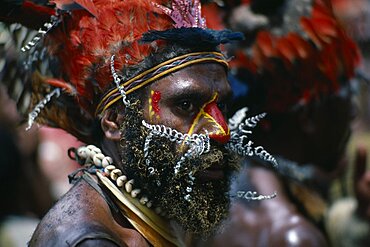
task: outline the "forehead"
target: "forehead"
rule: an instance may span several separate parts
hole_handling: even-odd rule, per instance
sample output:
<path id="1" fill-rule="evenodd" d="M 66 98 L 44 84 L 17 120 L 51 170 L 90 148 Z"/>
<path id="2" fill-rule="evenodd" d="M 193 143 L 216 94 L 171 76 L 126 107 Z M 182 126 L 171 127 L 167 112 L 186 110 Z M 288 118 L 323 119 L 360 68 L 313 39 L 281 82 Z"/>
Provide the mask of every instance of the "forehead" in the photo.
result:
<path id="1" fill-rule="evenodd" d="M 230 94 L 231 90 L 230 86 L 227 80 L 227 73 L 224 66 L 220 64 L 214 63 L 206 63 L 204 64 L 197 64 L 190 66 L 186 67 L 167 76 L 159 80 L 151 85 L 149 89 L 159 91 L 165 96 L 169 96 L 173 94 L 183 94 L 188 92 L 192 92 L 206 96 L 212 97 L 216 91 L 219 95 Z"/>

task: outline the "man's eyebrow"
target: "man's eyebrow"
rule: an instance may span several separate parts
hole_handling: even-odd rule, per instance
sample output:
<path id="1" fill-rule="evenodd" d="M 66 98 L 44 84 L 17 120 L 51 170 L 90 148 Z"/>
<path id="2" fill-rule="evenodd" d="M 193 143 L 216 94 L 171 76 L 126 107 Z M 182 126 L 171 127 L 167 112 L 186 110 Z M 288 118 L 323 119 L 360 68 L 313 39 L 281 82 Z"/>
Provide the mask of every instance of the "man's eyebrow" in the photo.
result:
<path id="1" fill-rule="evenodd" d="M 171 97 L 171 98 L 176 99 L 180 99 L 178 100 L 185 98 L 195 99 L 199 99 L 200 100 L 206 98 L 204 97 L 208 97 L 208 95 L 206 96 L 204 95 L 206 94 L 198 89 L 190 88 L 186 88 L 188 89 L 182 89 L 175 92 Z"/>

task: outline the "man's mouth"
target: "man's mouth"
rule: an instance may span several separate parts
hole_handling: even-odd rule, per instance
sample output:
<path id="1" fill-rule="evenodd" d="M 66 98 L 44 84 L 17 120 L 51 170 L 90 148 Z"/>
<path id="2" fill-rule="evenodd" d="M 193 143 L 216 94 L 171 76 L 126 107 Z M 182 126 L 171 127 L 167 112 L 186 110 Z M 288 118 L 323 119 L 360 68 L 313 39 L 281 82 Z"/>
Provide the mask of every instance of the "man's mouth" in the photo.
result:
<path id="1" fill-rule="evenodd" d="M 195 176 L 197 179 L 199 181 L 203 183 L 206 182 L 211 181 L 224 179 L 225 175 L 225 173 L 221 165 L 212 165 L 212 166 L 204 170 L 200 171 L 195 174 Z"/>

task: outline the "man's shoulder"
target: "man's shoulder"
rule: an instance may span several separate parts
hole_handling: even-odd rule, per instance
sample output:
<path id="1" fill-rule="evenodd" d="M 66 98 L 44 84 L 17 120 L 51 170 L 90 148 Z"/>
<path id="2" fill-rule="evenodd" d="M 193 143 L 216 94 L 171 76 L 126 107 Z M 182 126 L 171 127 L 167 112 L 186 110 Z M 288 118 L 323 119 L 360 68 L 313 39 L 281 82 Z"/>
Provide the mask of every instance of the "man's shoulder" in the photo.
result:
<path id="1" fill-rule="evenodd" d="M 275 222 L 274 222 L 271 230 L 270 241 L 274 246 L 308 246 L 312 247 L 317 246 L 319 247 L 328 246 L 327 240 L 324 235 L 317 226 L 316 226 L 303 216 L 299 214 L 292 214 L 285 218 Z"/>
<path id="2" fill-rule="evenodd" d="M 285 202 L 281 204 L 277 203 L 276 208 L 274 209 L 264 207 L 260 204 L 253 207 L 246 207 L 244 203 L 237 202 L 232 205 L 229 218 L 222 232 L 215 238 L 214 242 L 216 242 L 215 246 L 222 246 L 227 244 L 229 246 L 254 246 L 258 245 L 269 246 L 308 246 L 312 247 L 317 246 L 322 247 L 327 246 L 327 241 L 324 235 L 318 228 L 302 215 L 295 210 L 295 208 Z M 278 206 L 282 207 L 280 210 Z"/>
<path id="3" fill-rule="evenodd" d="M 109 239 L 114 242 L 114 233 L 111 232 L 110 225 L 114 221 L 107 204 L 101 195 L 85 182 L 81 181 L 73 186 L 49 211 L 40 222 L 31 240 L 30 246 L 75 246 L 86 238 Z"/>
<path id="4" fill-rule="evenodd" d="M 108 204 L 113 205 L 112 201 L 107 202 L 109 196 L 101 190 L 95 181 L 87 179 L 81 179 L 52 207 L 39 224 L 30 242 L 30 246 L 69 246 L 77 246 L 81 247 L 92 246 L 149 246 L 147 242 L 139 232 L 133 228 L 123 216 L 116 212 L 112 211 Z"/>

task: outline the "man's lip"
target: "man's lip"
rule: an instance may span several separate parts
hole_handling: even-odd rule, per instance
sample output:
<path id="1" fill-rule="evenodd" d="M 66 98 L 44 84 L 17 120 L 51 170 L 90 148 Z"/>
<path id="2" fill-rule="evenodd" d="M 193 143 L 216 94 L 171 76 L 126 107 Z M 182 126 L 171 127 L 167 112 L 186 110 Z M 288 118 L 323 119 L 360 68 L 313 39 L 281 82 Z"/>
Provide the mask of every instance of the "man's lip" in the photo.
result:
<path id="1" fill-rule="evenodd" d="M 197 172 L 196 174 L 197 180 L 198 178 L 200 182 L 205 182 L 215 180 L 219 180 L 224 178 L 225 176 L 225 174 L 223 170 L 220 166 L 212 166 L 202 171 Z"/>

